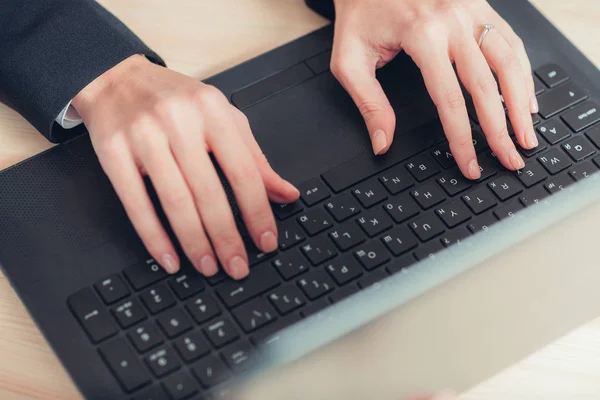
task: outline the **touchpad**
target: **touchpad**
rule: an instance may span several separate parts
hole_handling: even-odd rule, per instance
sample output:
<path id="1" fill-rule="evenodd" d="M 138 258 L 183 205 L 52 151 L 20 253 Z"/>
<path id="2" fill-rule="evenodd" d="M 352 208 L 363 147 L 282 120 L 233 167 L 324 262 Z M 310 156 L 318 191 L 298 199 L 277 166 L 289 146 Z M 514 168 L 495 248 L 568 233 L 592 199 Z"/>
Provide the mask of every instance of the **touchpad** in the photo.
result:
<path id="1" fill-rule="evenodd" d="M 318 175 L 337 165 L 366 152 L 372 152 L 370 138 L 364 122 L 352 100 L 330 72 L 326 72 L 243 110 L 249 119 L 254 135 L 274 169 L 285 178 L 296 184 Z M 401 55 L 378 72 L 378 77 L 396 113 L 397 123 L 394 146 L 403 146 L 402 142 L 411 143 L 409 135 L 416 134 L 417 129 L 436 117 L 435 108 L 427 93 L 419 70 L 407 56 Z"/>

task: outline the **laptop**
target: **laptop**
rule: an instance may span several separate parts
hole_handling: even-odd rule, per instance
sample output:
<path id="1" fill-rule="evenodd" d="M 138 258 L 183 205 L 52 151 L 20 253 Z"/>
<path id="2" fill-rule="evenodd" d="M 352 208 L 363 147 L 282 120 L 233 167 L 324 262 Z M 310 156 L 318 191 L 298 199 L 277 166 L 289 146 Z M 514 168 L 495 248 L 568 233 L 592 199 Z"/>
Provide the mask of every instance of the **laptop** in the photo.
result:
<path id="1" fill-rule="evenodd" d="M 96 158 L 87 135 L 80 136 L 0 173 L 0 262 L 7 277 L 84 397 L 90 399 L 190 399 L 228 398 L 234 385 L 240 398 L 346 398 L 350 387 L 356 398 L 384 398 L 446 387 L 468 388 L 599 314 L 600 310 L 594 219 L 599 217 L 600 123 L 600 72 L 526 0 L 490 1 L 526 42 L 535 75 L 541 113 L 534 118 L 541 145 L 535 150 L 522 150 L 527 166 L 517 174 L 504 170 L 489 150 L 473 112 L 473 134 L 483 174 L 480 182 L 468 182 L 459 174 L 417 67 L 403 54 L 377 73 L 398 117 L 394 144 L 385 156 L 373 157 L 363 120 L 349 97 L 328 70 L 334 29 L 329 26 L 206 80 L 217 87 L 249 118 L 253 132 L 273 167 L 302 191 L 297 204 L 272 206 L 278 222 L 280 250 L 264 255 L 250 246 L 251 274 L 246 280 L 235 282 L 222 273 L 205 279 L 187 265 L 176 276 L 168 276 L 146 252 Z M 351 365 L 365 365 L 365 370 L 351 369 Z"/>

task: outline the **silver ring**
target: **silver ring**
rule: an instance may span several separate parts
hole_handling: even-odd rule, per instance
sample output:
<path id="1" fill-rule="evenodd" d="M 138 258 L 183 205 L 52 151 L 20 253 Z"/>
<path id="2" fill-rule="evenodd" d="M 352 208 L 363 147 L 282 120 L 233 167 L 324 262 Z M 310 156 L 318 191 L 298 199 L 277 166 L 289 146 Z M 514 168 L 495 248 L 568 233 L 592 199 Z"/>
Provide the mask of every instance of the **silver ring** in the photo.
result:
<path id="1" fill-rule="evenodd" d="M 496 27 L 492 24 L 485 24 L 484 27 L 484 29 L 480 37 L 479 42 L 479 47 L 481 47 L 485 39 L 485 38 L 490 31 Z"/>

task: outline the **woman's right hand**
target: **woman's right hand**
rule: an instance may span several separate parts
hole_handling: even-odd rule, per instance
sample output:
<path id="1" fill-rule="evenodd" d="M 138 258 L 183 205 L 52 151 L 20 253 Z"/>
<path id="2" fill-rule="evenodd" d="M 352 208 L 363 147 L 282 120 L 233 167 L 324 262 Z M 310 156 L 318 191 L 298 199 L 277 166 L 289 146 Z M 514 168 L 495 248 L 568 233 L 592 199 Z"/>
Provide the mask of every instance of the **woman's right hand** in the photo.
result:
<path id="1" fill-rule="evenodd" d="M 209 277 L 217 272 L 217 258 L 229 275 L 235 279 L 245 278 L 249 271 L 248 257 L 225 192 L 208 153 L 213 154 L 231 185 L 248 231 L 257 247 L 264 252 L 272 252 L 278 248 L 277 229 L 269 202 L 290 203 L 299 197 L 299 191 L 273 171 L 254 138 L 245 115 L 231 105 L 219 90 L 189 77 L 151 63 L 144 56 L 136 55 L 124 61 L 92 82 L 75 97 L 72 103 L 83 119 L 102 167 L 113 185 L 131 221 L 150 254 L 170 273 L 178 272 L 180 260 L 153 207 L 141 176 L 148 174 L 167 217 L 187 257 L 200 272 Z"/>

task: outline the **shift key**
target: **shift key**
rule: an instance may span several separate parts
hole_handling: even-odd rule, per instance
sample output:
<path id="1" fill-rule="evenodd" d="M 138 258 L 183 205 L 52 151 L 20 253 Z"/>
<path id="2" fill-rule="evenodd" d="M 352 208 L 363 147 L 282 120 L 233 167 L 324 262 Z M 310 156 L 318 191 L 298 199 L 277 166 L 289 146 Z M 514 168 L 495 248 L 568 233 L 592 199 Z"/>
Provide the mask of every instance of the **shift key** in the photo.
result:
<path id="1" fill-rule="evenodd" d="M 550 91 L 538 97 L 540 113 L 546 119 L 551 117 L 584 100 L 588 97 L 587 93 L 577 85 L 571 82 Z"/>
<path id="2" fill-rule="evenodd" d="M 276 286 L 280 283 L 279 276 L 270 264 L 262 264 L 252 269 L 248 277 L 241 281 L 229 281 L 221 285 L 217 290 L 217 294 L 228 308 L 234 307 L 239 304 Z"/>

